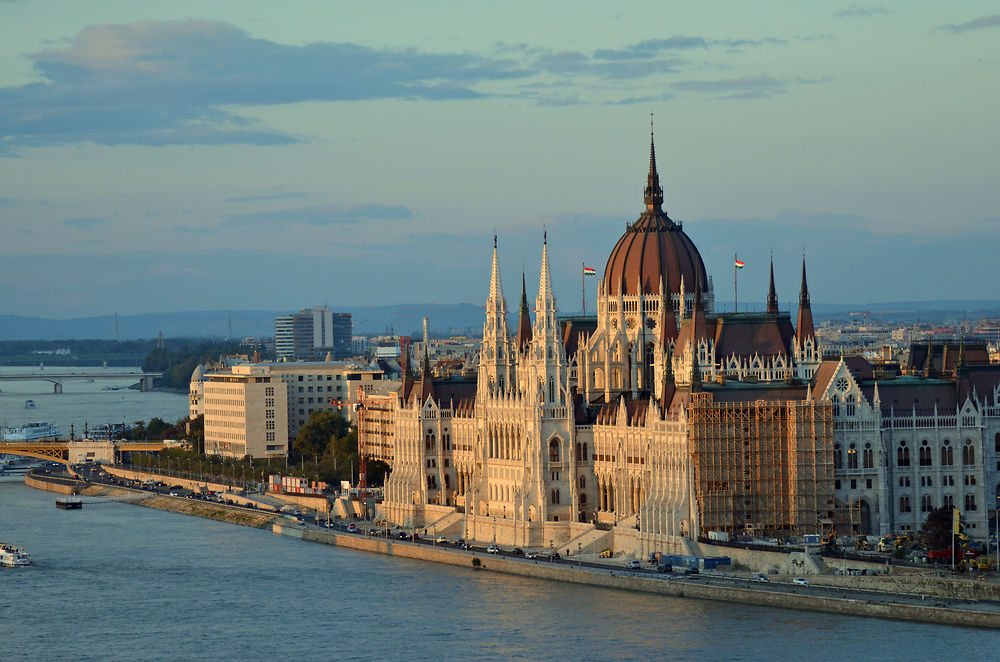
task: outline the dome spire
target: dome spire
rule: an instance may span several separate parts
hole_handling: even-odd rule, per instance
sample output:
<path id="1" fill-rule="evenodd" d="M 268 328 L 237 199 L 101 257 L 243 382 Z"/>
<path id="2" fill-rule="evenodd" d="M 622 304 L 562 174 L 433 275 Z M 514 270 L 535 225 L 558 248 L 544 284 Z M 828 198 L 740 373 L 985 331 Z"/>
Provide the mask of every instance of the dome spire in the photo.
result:
<path id="1" fill-rule="evenodd" d="M 647 211 L 653 211 L 662 212 L 663 194 L 660 184 L 656 167 L 653 124 L 653 115 L 651 112 L 650 117 L 650 164 L 646 187 L 644 191 L 644 200 Z"/>

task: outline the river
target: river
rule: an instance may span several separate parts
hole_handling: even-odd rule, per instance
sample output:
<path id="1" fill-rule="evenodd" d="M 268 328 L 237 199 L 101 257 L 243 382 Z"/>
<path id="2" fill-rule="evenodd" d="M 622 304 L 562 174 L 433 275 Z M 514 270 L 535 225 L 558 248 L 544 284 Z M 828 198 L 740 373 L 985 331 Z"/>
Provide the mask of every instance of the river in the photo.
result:
<path id="1" fill-rule="evenodd" d="M 77 438 L 82 437 L 85 423 L 92 427 L 112 423 L 132 423 L 139 420 L 147 421 L 156 416 L 171 424 L 188 415 L 188 400 L 186 394 L 157 391 L 145 392 L 123 388 L 137 382 L 138 378 L 108 378 L 103 375 L 130 370 L 125 368 L 73 367 L 6 367 L 0 368 L 0 375 L 13 375 L 45 377 L 45 374 L 72 372 L 86 375 L 84 379 L 67 380 L 63 382 L 63 393 L 53 393 L 53 383 L 39 379 L 20 381 L 0 381 L 0 427 L 13 426 L 34 422 L 49 422 L 60 426 L 64 437 L 68 436 L 72 424 Z M 30 399 L 36 404 L 34 409 L 25 409 L 25 401 Z"/>
<path id="2" fill-rule="evenodd" d="M 55 509 L 56 495 L 27 488 L 20 482 L 0 481 L 0 540 L 24 546 L 36 565 L 22 569 L 0 568 L 0 656 L 4 660 L 119 660 L 412 659 L 419 660 L 482 659 L 568 660 L 583 659 L 750 660 L 943 659 L 960 654 L 963 659 L 991 659 L 1000 645 L 1000 633 L 698 601 L 531 579 L 383 556 L 277 536 L 263 531 L 120 503 L 89 505 L 79 512 Z"/>

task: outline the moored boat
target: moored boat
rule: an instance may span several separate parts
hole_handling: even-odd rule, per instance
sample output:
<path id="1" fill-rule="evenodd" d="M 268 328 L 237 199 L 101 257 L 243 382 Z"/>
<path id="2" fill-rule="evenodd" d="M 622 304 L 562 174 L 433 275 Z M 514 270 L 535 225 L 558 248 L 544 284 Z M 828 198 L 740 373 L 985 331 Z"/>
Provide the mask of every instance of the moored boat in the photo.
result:
<path id="1" fill-rule="evenodd" d="M 61 429 L 58 425 L 46 422 L 37 422 L 16 426 L 10 426 L 3 429 L 3 439 L 6 441 L 32 441 L 47 438 L 58 437 L 61 433 Z"/>
<path id="2" fill-rule="evenodd" d="M 27 399 L 25 403 L 25 408 L 28 409 L 34 409 L 36 406 L 34 401 L 30 399 Z"/>
<path id="3" fill-rule="evenodd" d="M 13 545 L 4 543 L 0 543 L 0 566 L 11 567 L 17 567 L 30 566 L 32 562 L 29 556 L 24 552 L 23 548 L 19 548 Z"/>

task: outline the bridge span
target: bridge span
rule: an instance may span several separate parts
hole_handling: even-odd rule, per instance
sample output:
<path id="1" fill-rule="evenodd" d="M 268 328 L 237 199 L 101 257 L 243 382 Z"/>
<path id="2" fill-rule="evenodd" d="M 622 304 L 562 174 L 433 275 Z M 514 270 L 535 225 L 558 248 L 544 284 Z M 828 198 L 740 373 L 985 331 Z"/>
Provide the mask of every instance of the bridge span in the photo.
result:
<path id="1" fill-rule="evenodd" d="M 69 465 L 89 462 L 116 463 L 123 452 L 161 452 L 165 446 L 163 442 L 151 441 L 138 442 L 128 441 L 62 440 L 43 440 L 41 441 L 0 441 L 0 454 L 5 454 L 37 458 Z"/>
<path id="2" fill-rule="evenodd" d="M 135 379 L 140 385 L 140 390 L 144 392 L 152 390 L 155 385 L 155 380 L 163 377 L 163 372 L 123 372 L 80 373 L 72 372 L 36 372 L 21 374 L 0 374 L 0 381 L 45 381 L 53 383 L 53 393 L 63 393 L 62 382 L 76 380 L 84 380 L 93 381 L 97 379 Z"/>

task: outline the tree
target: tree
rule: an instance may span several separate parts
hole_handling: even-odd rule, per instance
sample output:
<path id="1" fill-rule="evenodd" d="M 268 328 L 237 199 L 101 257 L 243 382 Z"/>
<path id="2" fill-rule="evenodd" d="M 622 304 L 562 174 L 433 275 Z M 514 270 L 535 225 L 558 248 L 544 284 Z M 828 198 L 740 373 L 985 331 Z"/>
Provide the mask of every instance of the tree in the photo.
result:
<path id="1" fill-rule="evenodd" d="M 953 508 L 949 506 L 943 506 L 930 512 L 922 526 L 921 530 L 928 546 L 932 550 L 946 549 L 952 546 L 953 516 Z M 960 533 L 964 528 L 964 523 L 960 520 Z"/>
<path id="2" fill-rule="evenodd" d="M 311 413 L 308 422 L 300 428 L 293 443 L 293 450 L 300 455 L 320 457 L 325 455 L 332 449 L 343 444 L 340 440 L 349 434 L 349 425 L 338 412 L 331 410 L 322 410 Z M 333 450 L 334 454 L 337 454 L 337 450 Z"/>

